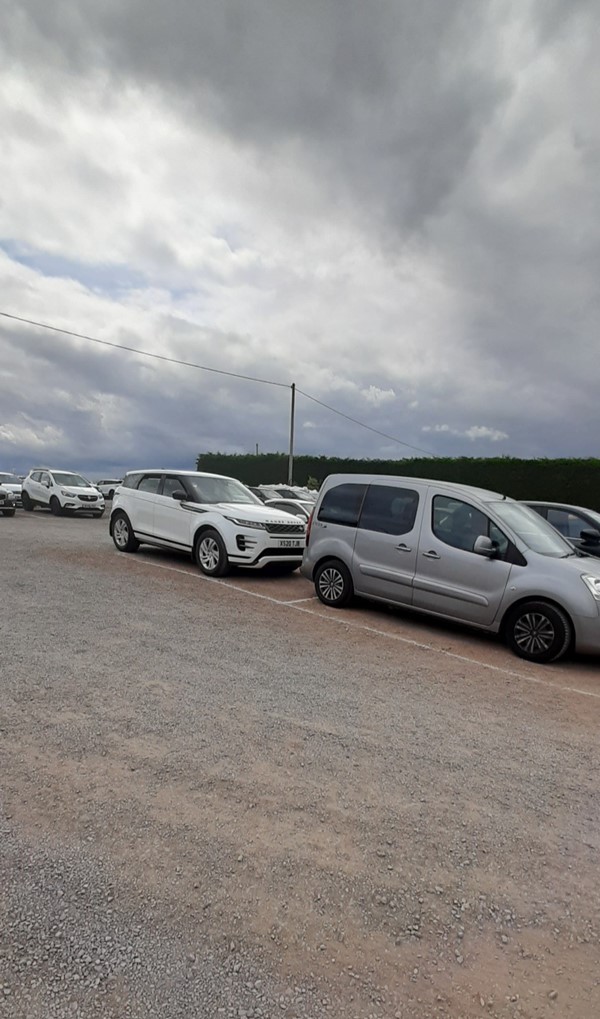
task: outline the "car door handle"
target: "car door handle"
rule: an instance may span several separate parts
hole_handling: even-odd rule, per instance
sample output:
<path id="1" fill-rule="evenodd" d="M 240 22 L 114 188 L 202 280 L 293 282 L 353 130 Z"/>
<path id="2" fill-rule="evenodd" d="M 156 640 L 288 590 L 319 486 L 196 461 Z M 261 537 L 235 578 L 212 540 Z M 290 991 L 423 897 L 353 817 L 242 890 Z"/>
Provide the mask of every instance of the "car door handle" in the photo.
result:
<path id="1" fill-rule="evenodd" d="M 435 551 L 433 550 L 429 550 L 431 551 L 424 552 L 422 553 L 424 557 L 432 559 L 439 559 L 441 558 L 439 554 Z"/>
<path id="2" fill-rule="evenodd" d="M 395 545 L 396 550 L 405 552 L 409 552 L 412 551 L 411 547 L 410 547 L 403 543 L 400 544 L 396 546 Z"/>

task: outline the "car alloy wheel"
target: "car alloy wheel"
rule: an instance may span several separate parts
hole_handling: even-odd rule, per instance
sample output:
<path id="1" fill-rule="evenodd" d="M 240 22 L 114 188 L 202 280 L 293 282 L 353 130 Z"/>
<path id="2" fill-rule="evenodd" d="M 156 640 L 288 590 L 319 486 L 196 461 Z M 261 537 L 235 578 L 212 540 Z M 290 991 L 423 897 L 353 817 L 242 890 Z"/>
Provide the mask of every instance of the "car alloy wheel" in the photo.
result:
<path id="1" fill-rule="evenodd" d="M 135 552 L 139 547 L 139 543 L 133 534 L 129 520 L 125 514 L 120 512 L 112 519 L 111 530 L 114 544 L 119 551 L 126 552 Z"/>
<path id="2" fill-rule="evenodd" d="M 532 662 L 547 663 L 558 660 L 566 654 L 572 639 L 572 626 L 566 614 L 558 607 L 542 601 L 524 603 L 510 616 L 507 626 L 507 639 L 510 647 L 517 655 Z"/>
<path id="3" fill-rule="evenodd" d="M 195 553 L 196 561 L 200 569 L 205 575 L 214 577 L 226 575 L 229 571 L 230 565 L 225 546 L 220 535 L 215 530 L 207 530 L 200 535 L 195 546 Z"/>
<path id="4" fill-rule="evenodd" d="M 338 560 L 328 560 L 317 569 L 314 580 L 317 595 L 324 604 L 333 607 L 343 607 L 350 601 L 353 595 L 353 586 L 351 576 L 346 566 Z"/>

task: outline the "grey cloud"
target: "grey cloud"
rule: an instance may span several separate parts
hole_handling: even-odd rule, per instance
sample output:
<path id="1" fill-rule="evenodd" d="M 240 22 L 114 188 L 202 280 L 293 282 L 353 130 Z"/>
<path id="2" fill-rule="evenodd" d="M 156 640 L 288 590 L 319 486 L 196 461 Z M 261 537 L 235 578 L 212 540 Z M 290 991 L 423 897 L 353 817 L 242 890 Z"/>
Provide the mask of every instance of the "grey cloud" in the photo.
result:
<path id="1" fill-rule="evenodd" d="M 322 0 L 211 4 L 183 0 L 166 6 L 161 0 L 137 0 L 89 5 L 85 11 L 67 2 L 48 4 L 41 0 L 26 0 L 11 27 L 22 51 L 81 77 L 96 70 L 109 74 L 110 89 L 132 80 L 161 91 L 181 111 L 212 121 L 243 145 L 275 150 L 286 142 L 297 146 L 297 158 L 321 175 L 322 192 L 352 204 L 355 200 L 399 229 L 415 230 L 450 195 L 496 106 L 506 95 L 508 84 L 499 80 L 490 67 L 470 58 L 486 28 L 486 15 L 478 0 L 420 0 L 389 0 L 372 5 L 361 0 Z"/>

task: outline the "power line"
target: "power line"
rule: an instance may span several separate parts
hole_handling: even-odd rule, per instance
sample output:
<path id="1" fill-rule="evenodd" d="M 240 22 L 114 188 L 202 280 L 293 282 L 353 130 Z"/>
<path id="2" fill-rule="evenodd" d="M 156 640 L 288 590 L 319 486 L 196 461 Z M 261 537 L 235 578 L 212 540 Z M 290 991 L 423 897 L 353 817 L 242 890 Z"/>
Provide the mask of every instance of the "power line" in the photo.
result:
<path id="1" fill-rule="evenodd" d="M 340 416 L 382 437 L 411 449 L 432 456 L 437 455 L 430 451 L 410 444 L 370 426 L 344 413 L 303 391 L 296 387 L 296 392 L 315 403 Z"/>
<path id="2" fill-rule="evenodd" d="M 63 334 L 113 348 L 130 352 L 143 356 L 157 359 L 166 362 L 254 382 L 285 388 L 289 388 L 289 384 L 264 379 L 202 365 L 135 348 L 130 346 L 101 339 L 84 334 L 32 320 L 0 311 L 0 316 L 47 330 Z"/>
<path id="3" fill-rule="evenodd" d="M 112 348 L 125 351 L 165 362 L 253 382 L 289 389 L 291 384 L 269 380 L 194 363 L 106 340 L 5 312 L 0 310 L 0 316 L 18 322 L 57 333 L 69 336 Z M 433 452 L 415 446 L 377 429 L 344 413 L 296 387 L 296 392 L 311 401 L 339 416 L 381 437 L 415 451 L 435 456 Z"/>

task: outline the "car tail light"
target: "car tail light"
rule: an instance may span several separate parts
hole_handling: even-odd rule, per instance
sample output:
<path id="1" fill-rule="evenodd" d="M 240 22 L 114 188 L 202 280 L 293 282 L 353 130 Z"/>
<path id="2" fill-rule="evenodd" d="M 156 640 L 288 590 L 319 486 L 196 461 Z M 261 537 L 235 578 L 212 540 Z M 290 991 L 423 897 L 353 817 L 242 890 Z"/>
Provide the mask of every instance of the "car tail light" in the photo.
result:
<path id="1" fill-rule="evenodd" d="M 306 546 L 308 546 L 309 542 L 312 523 L 313 518 L 314 510 L 311 512 L 307 522 L 306 529 Z"/>

